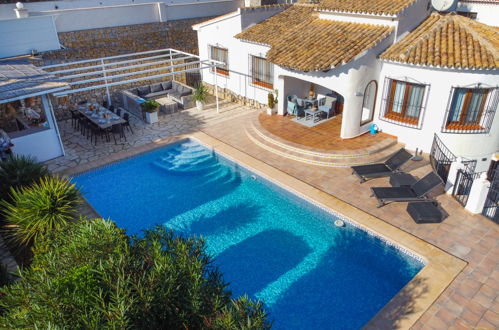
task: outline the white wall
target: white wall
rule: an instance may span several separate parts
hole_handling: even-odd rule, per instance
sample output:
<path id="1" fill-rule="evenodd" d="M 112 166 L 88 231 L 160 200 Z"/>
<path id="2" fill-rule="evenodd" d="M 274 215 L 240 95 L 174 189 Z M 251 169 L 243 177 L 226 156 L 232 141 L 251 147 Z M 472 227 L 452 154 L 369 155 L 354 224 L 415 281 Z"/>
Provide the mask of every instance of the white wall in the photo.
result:
<path id="1" fill-rule="evenodd" d="M 24 8 L 28 9 L 29 12 L 38 12 L 49 11 L 59 9 L 63 10 L 66 9 L 101 7 L 139 4 L 157 2 L 149 0 L 73 0 L 69 1 L 56 1 L 28 2 L 24 3 Z M 164 1 L 157 1 L 166 5 L 187 4 L 191 4 L 190 9 L 190 13 L 184 18 L 191 17 L 198 17 L 209 16 L 209 14 L 205 15 L 201 15 L 207 8 L 202 6 L 199 7 L 193 6 L 199 4 L 213 2 L 214 7 L 218 7 L 220 11 L 213 14 L 216 15 L 223 14 L 241 6 L 245 2 L 242 0 L 230 0 L 225 2 L 225 8 L 220 8 L 221 6 L 217 0 L 206 0 L 202 1 L 188 0 L 168 0 Z M 0 20 L 14 18 L 16 17 L 14 12 L 15 4 L 0 4 Z M 194 9 L 196 8 L 199 8 L 203 10 Z"/>
<path id="2" fill-rule="evenodd" d="M 74 9 L 56 10 L 46 11 L 37 13 L 40 15 L 53 15 L 56 26 L 58 32 L 64 32 L 98 28 L 138 24 L 142 24 L 160 21 L 158 6 L 156 3 L 151 3 L 147 4 L 138 4 L 121 6 L 99 7 Z"/>
<path id="3" fill-rule="evenodd" d="M 63 147 L 61 143 L 56 125 L 47 97 L 44 95 L 42 99 L 47 119 L 50 129 L 12 139 L 12 143 L 14 144 L 13 151 L 16 154 L 34 157 L 37 161 L 41 162 L 49 160 L 63 155 Z"/>
<path id="4" fill-rule="evenodd" d="M 489 3 L 477 3 L 459 2 L 457 8 L 458 11 L 472 12 L 476 12 L 477 16 L 476 20 L 482 23 L 494 26 L 499 26 L 499 4 L 497 3 L 493 4 Z"/>
<path id="5" fill-rule="evenodd" d="M 223 15 L 224 14 L 236 10 L 244 4 L 244 0 L 230 0 L 202 1 L 193 3 L 191 1 L 184 3 L 169 3 L 165 4 L 165 16 L 167 20 L 173 20 L 189 18 L 203 17 Z"/>
<path id="6" fill-rule="evenodd" d="M 418 0 L 409 7 L 404 10 L 399 14 L 395 41 L 400 40 L 404 35 L 413 30 L 423 21 L 430 15 L 432 8 L 433 7 L 429 6 L 430 0 Z"/>
<path id="7" fill-rule="evenodd" d="M 437 133 L 447 147 L 456 155 L 475 159 L 486 157 L 499 150 L 499 111 L 496 111 L 490 132 L 486 134 L 473 134 L 441 133 L 442 128 L 452 86 L 465 86 L 479 83 L 492 86 L 499 86 L 499 70 L 450 70 L 434 68 L 425 68 L 393 63 L 383 63 L 380 78 L 375 117 L 375 122 L 384 132 L 397 136 L 400 142 L 405 143 L 408 149 L 419 148 L 426 152 L 430 151 L 434 133 Z M 426 107 L 423 116 L 421 129 L 405 127 L 384 121 L 379 118 L 381 108 L 385 77 L 403 79 L 410 78 L 425 84 L 429 84 Z"/>
<path id="8" fill-rule="evenodd" d="M 217 82 L 218 86 L 228 89 L 240 95 L 257 101 L 266 105 L 269 90 L 259 87 L 251 86 L 251 78 L 249 74 L 250 60 L 250 55 L 260 56 L 264 57 L 270 47 L 244 42 L 233 37 L 242 30 L 242 22 L 241 15 L 237 14 L 216 23 L 205 25 L 198 29 L 198 39 L 199 51 L 201 59 L 209 59 L 209 46 L 214 45 L 228 49 L 229 76 L 217 75 Z M 256 10 L 251 11 L 251 16 L 261 21 L 269 16 L 269 10 L 260 11 Z M 204 69 L 203 74 L 203 81 L 214 85 L 214 73 Z M 277 82 L 274 78 L 274 87 Z M 276 13 L 275 10 L 270 13 Z"/>
<path id="9" fill-rule="evenodd" d="M 59 40 L 52 17 L 48 16 L 46 17 L 32 17 L 8 20 L 0 20 L 0 58 L 22 55 L 31 53 L 32 48 L 41 51 L 46 51 L 60 48 Z"/>

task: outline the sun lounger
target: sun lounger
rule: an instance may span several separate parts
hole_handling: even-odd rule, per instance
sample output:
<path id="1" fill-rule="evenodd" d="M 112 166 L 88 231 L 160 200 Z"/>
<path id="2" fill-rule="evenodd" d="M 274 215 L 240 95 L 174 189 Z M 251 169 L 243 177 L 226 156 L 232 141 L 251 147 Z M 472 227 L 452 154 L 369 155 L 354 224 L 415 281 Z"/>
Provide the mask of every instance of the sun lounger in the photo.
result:
<path id="1" fill-rule="evenodd" d="M 389 176 L 396 171 L 413 156 L 403 148 L 396 153 L 383 163 L 379 163 L 366 165 L 355 166 L 351 167 L 352 169 L 352 174 L 357 175 L 360 179 L 360 183 L 364 182 L 368 179 L 373 178 Z"/>
<path id="2" fill-rule="evenodd" d="M 401 202 L 424 201 L 428 200 L 426 194 L 443 182 L 438 175 L 431 171 L 430 173 L 409 187 L 371 187 L 372 195 L 378 199 L 378 207 L 382 207 L 388 202 Z"/>

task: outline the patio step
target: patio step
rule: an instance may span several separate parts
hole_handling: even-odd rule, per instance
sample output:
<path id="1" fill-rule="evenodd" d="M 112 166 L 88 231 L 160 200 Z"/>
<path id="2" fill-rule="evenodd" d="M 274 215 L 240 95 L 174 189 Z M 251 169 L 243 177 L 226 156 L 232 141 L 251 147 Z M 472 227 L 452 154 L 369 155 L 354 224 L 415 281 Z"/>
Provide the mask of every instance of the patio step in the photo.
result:
<path id="1" fill-rule="evenodd" d="M 296 144 L 288 143 L 274 136 L 260 127 L 260 129 L 252 122 L 246 126 L 246 134 L 250 140 L 260 147 L 268 151 L 283 157 L 304 163 L 327 167 L 347 167 L 374 163 L 386 160 L 390 156 L 403 146 L 394 139 L 386 139 L 371 147 L 360 149 L 331 151 L 331 152 L 316 150 L 307 147 L 299 148 Z"/>

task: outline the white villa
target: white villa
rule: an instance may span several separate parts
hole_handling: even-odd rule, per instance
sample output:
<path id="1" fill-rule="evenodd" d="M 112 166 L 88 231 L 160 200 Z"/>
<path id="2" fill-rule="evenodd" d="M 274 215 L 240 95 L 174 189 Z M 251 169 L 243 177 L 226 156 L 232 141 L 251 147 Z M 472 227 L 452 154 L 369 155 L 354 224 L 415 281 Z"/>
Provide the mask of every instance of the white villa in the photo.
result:
<path id="1" fill-rule="evenodd" d="M 342 113 L 341 138 L 354 138 L 369 131 L 374 123 L 380 131 L 394 136 L 409 149 L 430 152 L 435 133 L 456 155 L 478 160 L 478 166 L 486 168 L 492 155 L 499 150 L 499 120 L 497 113 L 499 97 L 499 28 L 479 22 L 482 15 L 487 23 L 493 23 L 492 17 L 499 17 L 499 1 L 460 1 L 456 12 L 440 13 L 433 10 L 429 0 L 378 0 L 364 1 L 322 0 L 317 3 L 305 2 L 241 8 L 236 11 L 193 26 L 198 35 L 200 57 L 222 61 L 226 64 L 203 74 L 205 83 L 214 84 L 242 97 L 266 104 L 269 92 L 278 91 L 278 115 L 287 115 L 287 97 L 293 95 L 305 98 L 311 92 L 319 97 L 329 93 L 336 97 L 336 111 Z"/>

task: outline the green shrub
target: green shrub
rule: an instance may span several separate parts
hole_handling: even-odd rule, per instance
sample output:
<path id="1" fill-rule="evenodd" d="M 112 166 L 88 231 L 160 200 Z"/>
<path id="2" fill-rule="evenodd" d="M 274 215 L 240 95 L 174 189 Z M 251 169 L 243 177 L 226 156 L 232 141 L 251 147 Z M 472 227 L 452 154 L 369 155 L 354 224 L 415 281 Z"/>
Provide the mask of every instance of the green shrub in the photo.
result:
<path id="1" fill-rule="evenodd" d="M 152 113 L 158 111 L 160 105 L 161 104 L 154 100 L 146 100 L 145 102 L 141 103 L 142 110 L 145 112 Z"/>
<path id="2" fill-rule="evenodd" d="M 12 202 L 2 201 L 0 204 L 3 207 L 8 229 L 7 237 L 20 246 L 29 246 L 45 234 L 53 230 L 59 230 L 71 220 L 75 218 L 80 200 L 79 199 L 80 194 L 78 188 L 67 180 L 56 177 L 43 177 L 39 182 L 35 183 L 31 186 L 18 189 L 11 188 L 11 196 Z"/>
<path id="3" fill-rule="evenodd" d="M 0 200 L 9 200 L 10 188 L 19 188 L 28 186 L 37 181 L 41 178 L 49 175 L 49 172 L 45 166 L 39 163 L 37 163 L 35 159 L 30 157 L 14 155 L 4 162 L 0 162 Z"/>
<path id="4" fill-rule="evenodd" d="M 201 83 L 200 83 L 198 84 L 197 84 L 195 89 L 193 93 L 192 99 L 195 101 L 200 101 L 198 102 L 206 103 L 208 99 L 209 93 L 208 95 L 208 91 L 205 85 Z"/>
<path id="5" fill-rule="evenodd" d="M 232 301 L 220 274 L 204 251 L 204 243 L 200 239 L 179 237 L 161 227 L 146 231 L 143 238 L 130 238 L 110 221 L 96 219 L 89 221 L 81 221 L 66 227 L 58 233 L 50 233 L 35 245 L 32 267 L 22 271 L 20 280 L 4 289 L 5 295 L 0 301 L 0 307 L 4 311 L 0 316 L 0 328 L 45 328 L 50 327 L 73 328 L 194 329 L 263 329 L 269 327 L 262 305 L 244 298 Z"/>

